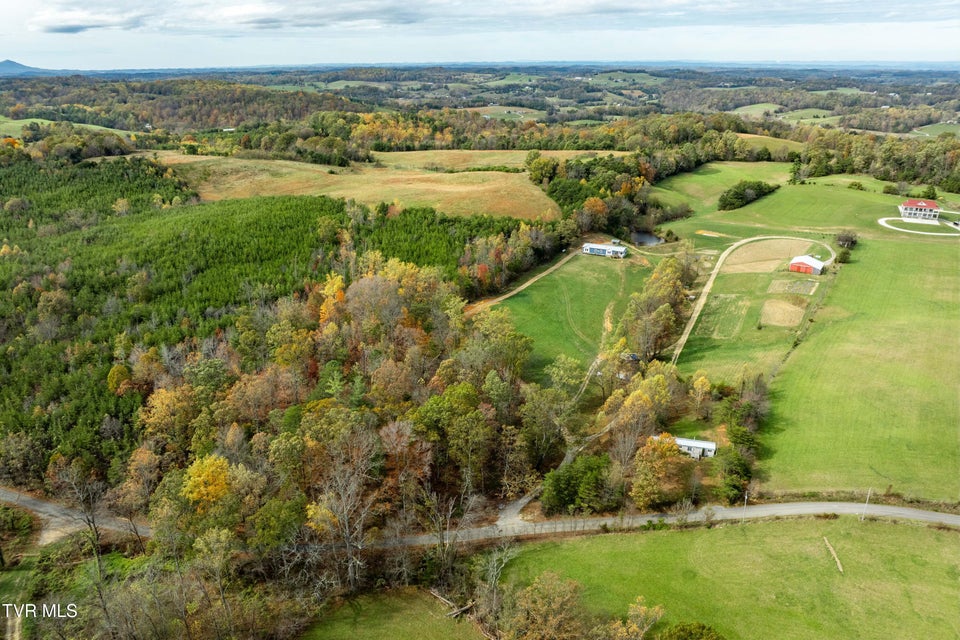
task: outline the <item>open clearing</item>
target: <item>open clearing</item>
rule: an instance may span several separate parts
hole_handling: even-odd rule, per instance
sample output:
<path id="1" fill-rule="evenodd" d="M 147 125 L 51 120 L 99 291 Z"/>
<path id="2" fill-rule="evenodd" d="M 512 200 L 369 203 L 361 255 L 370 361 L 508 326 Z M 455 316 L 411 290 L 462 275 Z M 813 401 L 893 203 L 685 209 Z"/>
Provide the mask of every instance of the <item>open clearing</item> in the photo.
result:
<path id="1" fill-rule="evenodd" d="M 721 269 L 721 273 L 767 273 L 775 270 L 793 257 L 806 254 L 812 245 L 809 241 L 782 239 L 777 239 L 750 243 L 738 249 L 727 257 Z"/>
<path id="2" fill-rule="evenodd" d="M 175 167 L 199 193 L 203 201 L 253 197 L 263 195 L 323 195 L 353 199 L 371 206 L 381 202 L 396 203 L 403 207 L 429 206 L 449 215 L 483 214 L 531 219 L 540 218 L 551 219 L 559 216 L 559 207 L 522 173 L 486 172 L 446 173 L 416 169 L 356 165 L 350 168 L 334 168 L 291 161 L 246 159 L 184 155 L 172 152 L 158 154 L 160 160 Z"/>
<path id="3" fill-rule="evenodd" d="M 896 214 L 901 197 L 822 184 L 790 185 L 741 209 L 727 212 L 708 211 L 668 225 L 679 235 L 693 239 L 699 249 L 715 250 L 729 245 L 733 239 L 773 233 L 798 234 L 828 242 L 842 229 L 856 230 L 861 240 L 848 265 L 842 265 L 837 276 L 815 277 L 778 271 L 771 273 L 723 273 L 718 276 L 710 299 L 677 364 L 687 374 L 702 368 L 714 379 L 732 381 L 745 363 L 756 370 L 777 373 L 771 384 L 771 414 L 761 440 L 760 476 L 762 489 L 773 491 L 887 490 L 934 500 L 960 501 L 960 409 L 957 392 L 960 387 L 960 312 L 960 254 L 955 237 L 928 237 L 882 228 L 876 220 Z M 763 319 L 767 299 L 790 301 L 796 294 L 808 298 L 805 316 L 798 326 L 778 326 Z M 729 304 L 730 295 L 750 302 L 747 309 Z M 808 294 L 790 288 L 807 286 L 812 279 L 820 284 Z M 673 178 L 677 187 L 689 192 L 691 184 Z M 707 237 L 697 231 L 727 235 Z"/>
<path id="4" fill-rule="evenodd" d="M 413 588 L 406 588 L 352 598 L 343 603 L 302 636 L 302 640 L 382 640 L 388 638 L 398 640 L 482 640 L 482 636 L 469 620 L 455 620 L 446 616 L 447 611 L 443 604 L 428 594 Z"/>
<path id="5" fill-rule="evenodd" d="M 585 370 L 597 355 L 604 329 L 604 318 L 607 307 L 613 302 L 610 313 L 614 326 L 624 312 L 630 294 L 641 289 L 643 281 L 649 272 L 649 261 L 632 250 L 627 259 L 618 260 L 596 256 L 577 255 L 561 267 L 502 303 L 509 311 L 517 330 L 526 335 L 534 337 L 534 352 L 528 367 L 528 374 L 537 379 L 542 378 L 542 370 L 561 353 L 580 361 Z M 579 251 L 579 247 L 572 247 L 570 251 Z"/>
<path id="6" fill-rule="evenodd" d="M 726 637 L 747 640 L 836 639 L 885 640 L 889 638 L 955 639 L 960 631 L 957 613 L 957 581 L 960 576 L 960 535 L 955 531 L 842 517 L 834 520 L 775 521 L 687 531 L 608 535 L 528 545 L 507 568 L 505 581 L 525 586 L 543 571 L 552 571 L 583 584 L 583 603 L 589 611 L 604 618 L 622 617 L 638 595 L 643 595 L 648 605 L 662 604 L 667 614 L 656 630 L 681 621 L 699 621 L 714 627 Z M 822 538 L 828 537 L 845 570 L 841 575 Z"/>
<path id="7" fill-rule="evenodd" d="M 40 125 L 47 125 L 54 124 L 54 121 L 40 118 L 34 118 L 17 120 L 13 120 L 4 116 L 0 116 L 0 137 L 20 137 L 22 133 L 22 127 L 31 123 L 36 123 Z M 130 132 L 96 125 L 80 124 L 73 123 L 75 127 L 93 130 L 113 132 L 122 137 L 130 136 Z"/>

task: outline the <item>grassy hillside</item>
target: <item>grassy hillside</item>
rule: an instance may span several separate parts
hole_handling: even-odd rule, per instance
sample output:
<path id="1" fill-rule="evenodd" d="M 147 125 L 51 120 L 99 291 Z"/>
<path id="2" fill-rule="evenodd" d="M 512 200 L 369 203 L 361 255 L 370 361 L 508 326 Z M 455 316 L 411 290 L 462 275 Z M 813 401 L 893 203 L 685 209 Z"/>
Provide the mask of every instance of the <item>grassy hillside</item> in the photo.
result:
<path id="1" fill-rule="evenodd" d="M 305 634 L 301 640 L 377 640 L 388 638 L 399 640 L 479 640 L 483 637 L 470 622 L 462 619 L 455 620 L 446 616 L 447 611 L 440 602 L 424 592 L 413 589 L 402 589 L 379 594 L 360 596 L 343 602 L 324 619 Z"/>
<path id="2" fill-rule="evenodd" d="M 614 326 L 624 311 L 630 293 L 640 290 L 648 271 L 645 260 L 635 254 L 626 260 L 615 260 L 601 257 L 577 255 L 568 263 L 502 303 L 508 308 L 517 330 L 534 338 L 534 351 L 529 366 L 531 376 L 538 377 L 543 368 L 562 353 L 577 360 L 586 368 L 596 357 L 604 331 L 605 312 Z M 573 247 L 571 251 L 579 251 L 579 247 Z"/>
<path id="3" fill-rule="evenodd" d="M 693 238 L 701 250 L 720 251 L 738 238 L 782 232 L 828 242 L 842 229 L 853 229 L 862 237 L 851 264 L 843 266 L 834 284 L 808 298 L 807 307 L 824 294 L 823 307 L 796 326 L 756 328 L 767 298 L 774 280 L 802 280 L 786 273 L 721 274 L 699 324 L 678 363 L 687 373 L 701 368 L 728 376 L 743 363 L 759 363 L 770 371 L 790 352 L 772 384 L 772 414 L 763 439 L 762 476 L 764 488 L 779 491 L 886 488 L 912 496 L 955 501 L 960 499 L 960 404 L 957 400 L 960 376 L 955 360 L 960 352 L 960 257 L 956 238 L 929 238 L 880 228 L 877 219 L 897 215 L 898 196 L 846 189 L 833 177 L 822 184 L 786 185 L 775 193 L 744 208 L 729 212 L 705 211 L 695 217 L 669 225 L 681 236 Z M 722 173 L 706 173 L 700 181 L 696 176 L 680 176 L 669 183 L 680 193 L 712 193 Z M 796 349 L 789 351 L 801 326 L 809 332 Z M 822 277 L 820 288 L 831 281 Z"/>
<path id="4" fill-rule="evenodd" d="M 254 197 L 262 195 L 325 195 L 355 200 L 373 206 L 381 202 L 396 203 L 406 208 L 428 206 L 451 215 L 484 214 L 532 219 L 539 217 L 549 219 L 559 216 L 559 207 L 522 173 L 485 172 L 447 173 L 390 164 L 378 167 L 357 165 L 345 169 L 288 161 L 192 156 L 167 153 L 159 155 L 162 161 L 175 166 L 179 174 L 184 176 L 205 201 Z M 423 164 L 442 163 L 436 152 L 426 152 L 436 159 L 423 160 Z M 455 154 L 455 164 L 464 164 L 462 152 L 449 152 Z"/>
<path id="5" fill-rule="evenodd" d="M 543 571 L 552 571 L 583 584 L 583 603 L 590 612 L 605 618 L 623 616 L 637 595 L 644 595 L 648 604 L 663 604 L 667 614 L 657 629 L 682 621 L 699 621 L 711 625 L 728 638 L 759 640 L 824 639 L 955 638 L 960 631 L 956 615 L 957 569 L 960 564 L 960 539 L 956 531 L 941 531 L 918 526 L 843 518 L 835 520 L 780 521 L 679 532 L 655 532 L 611 535 L 544 543 L 526 547 L 507 569 L 506 581 L 526 585 Z M 825 535 L 836 550 L 845 571 L 841 575 L 823 540 Z"/>

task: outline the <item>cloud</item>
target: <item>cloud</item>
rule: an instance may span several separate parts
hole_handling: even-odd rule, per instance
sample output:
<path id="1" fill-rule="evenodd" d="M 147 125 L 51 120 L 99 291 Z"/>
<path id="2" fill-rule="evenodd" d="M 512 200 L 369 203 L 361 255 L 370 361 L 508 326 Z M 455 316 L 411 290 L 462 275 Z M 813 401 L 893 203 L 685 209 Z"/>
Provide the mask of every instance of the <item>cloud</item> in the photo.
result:
<path id="1" fill-rule="evenodd" d="M 43 8 L 28 22 L 33 30 L 65 34 L 104 29 L 121 29 L 176 35 L 200 34 L 240 36 L 265 31 L 284 31 L 286 36 L 320 31 L 327 35 L 397 29 L 422 33 L 465 33 L 572 30 L 641 29 L 692 26 L 772 26 L 850 23 L 884 23 L 917 18 L 900 0 L 874 0 L 867 12 L 861 0 L 769 0 L 761 5 L 753 0 L 528 0 L 522 3 L 484 0 L 355 0 L 351 2 L 324 0 L 251 0 L 237 5 L 233 0 L 170 0 L 162 5 L 151 6 L 139 0 L 35 0 Z M 924 3 L 923 20 L 933 22 L 956 19 L 957 0 L 930 0 Z"/>

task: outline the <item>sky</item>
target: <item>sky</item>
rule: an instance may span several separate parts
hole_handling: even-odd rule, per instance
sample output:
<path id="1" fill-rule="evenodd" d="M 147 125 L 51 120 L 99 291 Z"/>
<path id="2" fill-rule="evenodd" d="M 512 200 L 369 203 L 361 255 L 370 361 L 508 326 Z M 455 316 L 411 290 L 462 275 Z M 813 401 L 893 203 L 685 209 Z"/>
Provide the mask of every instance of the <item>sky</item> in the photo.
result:
<path id="1" fill-rule="evenodd" d="M 831 62 L 889 62 L 960 61 L 960 0 L 764 0 L 524 0 L 517 2 L 478 0 L 171 0 L 160 2 L 137 0 L 0 0 L 4 26 L 0 58 L 49 69 L 116 69 L 329 64 L 580 61 Z"/>

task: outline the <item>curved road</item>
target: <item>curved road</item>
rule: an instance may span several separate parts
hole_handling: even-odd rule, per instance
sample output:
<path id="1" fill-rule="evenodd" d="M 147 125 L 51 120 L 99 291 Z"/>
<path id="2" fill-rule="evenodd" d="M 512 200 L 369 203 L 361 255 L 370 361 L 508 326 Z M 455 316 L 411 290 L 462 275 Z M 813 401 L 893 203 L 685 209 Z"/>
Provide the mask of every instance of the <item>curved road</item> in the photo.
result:
<path id="1" fill-rule="evenodd" d="M 83 515 L 79 510 L 54 502 L 36 498 L 13 489 L 0 487 L 0 502 L 5 502 L 29 510 L 38 516 L 43 524 L 38 543 L 40 545 L 49 544 L 72 532 L 80 530 L 86 526 Z M 104 515 L 97 515 L 97 525 L 102 529 L 117 531 L 128 533 L 132 532 L 130 523 L 126 520 Z M 152 532 L 148 526 L 137 524 L 137 530 L 141 537 L 151 537 Z"/>
<path id="2" fill-rule="evenodd" d="M 716 264 L 695 304 L 694 308 L 681 336 L 676 345 L 671 363 L 675 365 L 690 335 L 703 308 L 717 276 L 726 258 L 737 249 L 746 244 L 757 241 L 779 239 L 808 241 L 812 243 L 820 244 L 830 251 L 831 257 L 823 264 L 828 265 L 834 261 L 836 254 L 830 246 L 820 241 L 807 238 L 784 236 L 757 236 L 738 241 L 726 249 L 719 257 Z"/>

